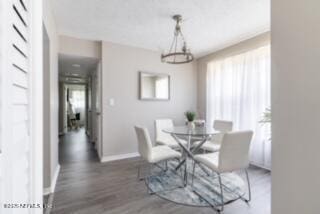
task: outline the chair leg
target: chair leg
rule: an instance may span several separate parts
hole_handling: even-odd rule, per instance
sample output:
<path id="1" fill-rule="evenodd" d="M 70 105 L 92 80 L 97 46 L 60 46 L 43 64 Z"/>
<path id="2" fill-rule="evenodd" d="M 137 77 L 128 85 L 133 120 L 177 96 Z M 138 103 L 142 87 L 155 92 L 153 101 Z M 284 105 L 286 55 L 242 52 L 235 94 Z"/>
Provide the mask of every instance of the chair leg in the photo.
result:
<path id="1" fill-rule="evenodd" d="M 141 164 L 140 163 L 138 167 L 137 180 L 139 181 L 143 180 L 140 178 Z"/>
<path id="2" fill-rule="evenodd" d="M 245 169 L 246 179 L 247 179 L 248 191 L 249 198 L 247 199 L 244 200 L 247 202 L 247 203 L 251 201 L 251 188 L 249 176 L 247 169 Z"/>
<path id="3" fill-rule="evenodd" d="M 141 170 L 142 164 L 140 159 L 138 167 L 137 180 L 140 181 L 144 179 L 145 178 L 141 178 Z"/>
<path id="4" fill-rule="evenodd" d="M 149 185 L 151 174 L 151 172 L 152 164 L 148 163 L 148 168 L 147 172 L 148 170 L 146 178 L 148 188 L 147 186 L 148 195 L 149 194 L 151 195 L 154 194 L 154 191 L 153 193 L 149 187 Z"/>
<path id="5" fill-rule="evenodd" d="M 222 185 L 221 176 L 219 172 L 218 175 L 220 189 L 221 197 L 221 207 L 220 211 L 223 211 L 224 209 L 224 204 L 223 189 Z"/>

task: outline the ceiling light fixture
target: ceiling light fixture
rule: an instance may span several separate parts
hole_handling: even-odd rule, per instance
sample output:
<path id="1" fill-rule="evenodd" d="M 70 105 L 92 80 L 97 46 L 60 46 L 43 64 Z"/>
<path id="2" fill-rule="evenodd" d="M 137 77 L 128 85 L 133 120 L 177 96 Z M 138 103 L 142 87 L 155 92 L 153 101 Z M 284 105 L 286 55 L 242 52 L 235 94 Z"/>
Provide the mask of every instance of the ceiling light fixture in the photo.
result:
<path id="1" fill-rule="evenodd" d="M 73 67 L 77 67 L 78 68 L 82 66 L 79 64 L 72 64 Z"/>
<path id="2" fill-rule="evenodd" d="M 180 15 L 174 15 L 172 18 L 175 20 L 176 24 L 174 32 L 174 37 L 168 53 L 165 53 L 161 55 L 161 61 L 164 62 L 172 64 L 179 64 L 188 63 L 192 61 L 193 61 L 194 57 L 193 55 L 187 47 L 187 45 L 184 37 L 181 30 L 181 26 L 182 16 Z"/>

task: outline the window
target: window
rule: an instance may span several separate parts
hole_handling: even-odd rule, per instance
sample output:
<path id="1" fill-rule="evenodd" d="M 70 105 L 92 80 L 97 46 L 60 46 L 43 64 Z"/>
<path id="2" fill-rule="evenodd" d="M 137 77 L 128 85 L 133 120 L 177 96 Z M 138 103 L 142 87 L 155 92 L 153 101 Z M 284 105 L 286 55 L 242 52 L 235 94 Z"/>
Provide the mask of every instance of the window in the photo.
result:
<path id="1" fill-rule="evenodd" d="M 259 123 L 265 110 L 270 107 L 270 46 L 265 46 L 242 54 L 215 61 L 209 63 L 207 67 L 207 120 L 209 124 L 213 124 L 214 119 L 232 120 L 234 124 L 234 130 L 247 130 L 249 129 L 254 131 L 254 137 L 251 143 L 250 159 L 254 163 L 269 168 L 271 164 L 270 155 L 271 148 L 270 137 L 270 126 Z"/>
<path id="2" fill-rule="evenodd" d="M 72 104 L 76 111 L 84 108 L 85 106 L 85 91 L 83 90 L 71 90 L 71 97 L 70 99 Z"/>

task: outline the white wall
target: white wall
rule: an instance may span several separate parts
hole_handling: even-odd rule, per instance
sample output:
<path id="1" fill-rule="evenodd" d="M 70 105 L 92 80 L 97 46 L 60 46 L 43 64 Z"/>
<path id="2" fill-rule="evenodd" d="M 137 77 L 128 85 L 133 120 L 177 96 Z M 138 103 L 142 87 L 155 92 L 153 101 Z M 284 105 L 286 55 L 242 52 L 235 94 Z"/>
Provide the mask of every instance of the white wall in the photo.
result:
<path id="1" fill-rule="evenodd" d="M 43 19 L 44 25 L 47 30 L 50 42 L 50 84 L 51 88 L 50 93 L 50 130 L 51 128 L 50 136 L 51 134 L 50 141 L 50 164 L 47 166 L 43 166 L 50 168 L 50 173 L 51 181 L 48 183 L 54 184 L 55 180 L 56 171 L 57 171 L 59 167 L 58 160 L 58 121 L 59 102 L 58 97 L 58 52 L 59 40 L 56 29 L 56 24 L 55 24 L 52 12 L 50 5 L 50 1 L 43 1 Z"/>
<path id="2" fill-rule="evenodd" d="M 320 167 L 320 133 L 319 129 L 320 113 L 320 36 L 320 1 L 316 0 L 272 0 L 271 29 L 272 35 L 272 115 L 272 186 L 272 214 L 296 214 L 300 213 L 307 214 L 314 214 L 319 213 Z"/>
<path id="3" fill-rule="evenodd" d="M 184 112 L 187 110 L 196 110 L 196 76 L 195 63 L 180 65 L 173 65 L 162 63 L 160 59 L 160 53 L 126 46 L 103 42 L 102 47 L 102 81 L 103 129 L 102 133 L 103 141 L 103 157 L 109 156 L 125 154 L 137 152 L 137 143 L 134 131 L 134 125 L 142 125 L 148 127 L 153 139 L 154 133 L 154 120 L 158 118 L 172 118 L 176 124 L 182 124 L 184 120 Z M 138 71 L 143 71 L 161 73 L 168 73 L 171 77 L 171 101 L 142 101 L 138 99 Z M 115 106 L 109 106 L 108 99 L 115 98 Z"/>
<path id="4" fill-rule="evenodd" d="M 226 57 L 239 54 L 262 46 L 270 43 L 270 34 L 271 33 L 267 32 L 260 35 L 223 49 L 202 57 L 197 60 L 197 68 L 198 72 L 197 81 L 198 82 L 197 87 L 197 94 L 198 94 L 197 98 L 198 112 L 205 120 L 206 116 L 206 103 L 207 71 L 207 64 L 212 61 L 217 59 Z"/>
<path id="5" fill-rule="evenodd" d="M 69 55 L 79 56 L 86 57 L 96 58 L 100 59 L 101 57 L 101 42 L 94 41 L 81 39 L 65 36 L 59 36 L 59 44 L 60 42 L 59 49 L 59 53 Z"/>

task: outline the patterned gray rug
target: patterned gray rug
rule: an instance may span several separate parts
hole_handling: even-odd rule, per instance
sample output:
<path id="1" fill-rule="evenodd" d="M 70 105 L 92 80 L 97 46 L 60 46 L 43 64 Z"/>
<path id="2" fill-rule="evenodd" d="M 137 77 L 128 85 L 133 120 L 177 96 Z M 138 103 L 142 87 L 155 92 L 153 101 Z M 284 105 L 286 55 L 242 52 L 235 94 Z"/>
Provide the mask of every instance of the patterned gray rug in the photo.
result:
<path id="1" fill-rule="evenodd" d="M 168 170 L 165 172 L 157 167 L 153 167 L 151 171 L 152 176 L 148 179 L 146 179 L 146 184 L 151 192 L 152 192 L 164 199 L 180 204 L 192 206 L 211 206 L 209 205 L 217 206 L 221 205 L 220 189 L 219 182 L 217 175 L 212 172 L 209 176 L 201 170 L 200 166 L 196 166 L 194 181 L 194 187 L 191 186 L 192 178 L 192 162 L 188 161 L 188 185 L 184 188 L 183 183 L 182 176 L 184 172 L 184 166 L 177 171 L 175 169 L 178 163 L 177 161 L 170 161 L 168 164 Z M 238 199 L 245 194 L 246 187 L 244 181 L 237 173 L 227 173 L 222 175 L 224 203 L 226 204 Z"/>

